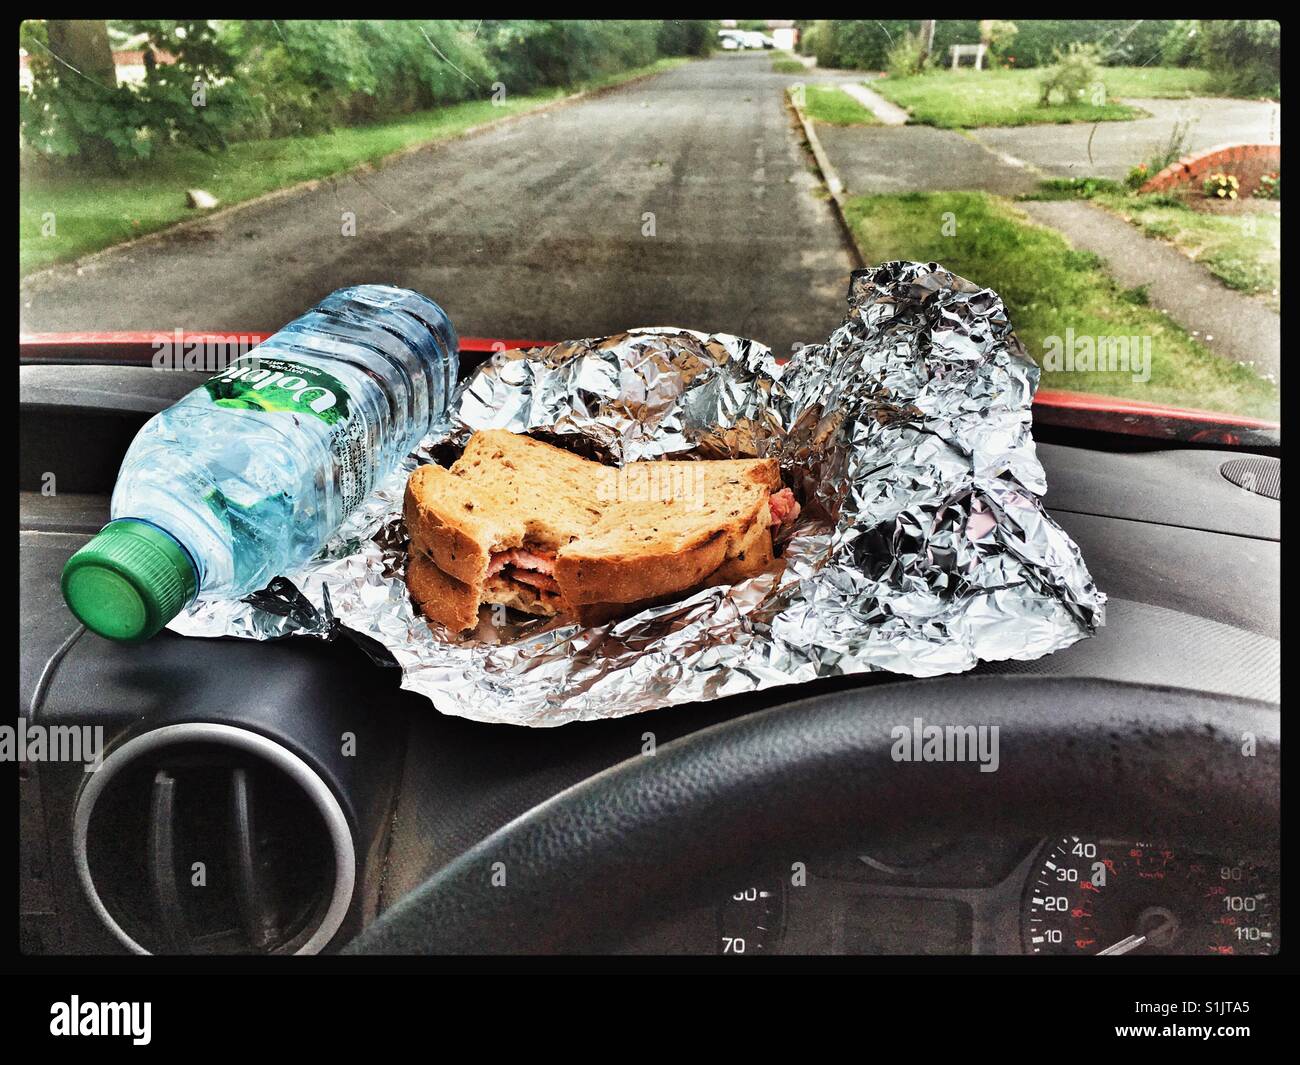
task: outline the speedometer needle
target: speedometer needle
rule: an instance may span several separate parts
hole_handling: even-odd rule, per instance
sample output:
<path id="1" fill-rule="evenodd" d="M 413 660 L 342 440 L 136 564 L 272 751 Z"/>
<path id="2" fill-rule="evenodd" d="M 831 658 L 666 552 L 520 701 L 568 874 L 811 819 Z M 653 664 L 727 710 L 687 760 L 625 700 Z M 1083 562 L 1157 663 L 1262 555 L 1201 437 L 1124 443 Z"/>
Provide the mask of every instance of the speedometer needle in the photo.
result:
<path id="1" fill-rule="evenodd" d="M 1137 935 L 1130 935 L 1111 946 L 1098 952 L 1097 956 L 1116 955 L 1124 954 L 1133 950 L 1142 945 L 1147 941 L 1145 936 Z"/>

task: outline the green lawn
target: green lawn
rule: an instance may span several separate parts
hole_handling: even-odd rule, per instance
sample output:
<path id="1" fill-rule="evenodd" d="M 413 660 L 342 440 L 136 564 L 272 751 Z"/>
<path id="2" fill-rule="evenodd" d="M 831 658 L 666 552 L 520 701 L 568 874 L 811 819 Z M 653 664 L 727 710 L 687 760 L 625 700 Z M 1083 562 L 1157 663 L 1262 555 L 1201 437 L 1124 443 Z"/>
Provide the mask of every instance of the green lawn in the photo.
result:
<path id="1" fill-rule="evenodd" d="M 813 121 L 838 126 L 857 126 L 879 124 L 873 113 L 838 87 L 809 84 L 804 87 L 805 95 L 804 111 Z"/>
<path id="2" fill-rule="evenodd" d="M 1183 97 L 1211 94 L 1209 72 L 1194 69 L 1109 67 L 1100 69 L 1105 102 L 1097 105 L 1090 100 L 1044 107 L 1039 104 L 1041 70 L 942 70 L 900 79 L 888 77 L 871 82 L 871 87 L 896 104 L 909 110 L 912 122 L 946 128 L 1126 120 L 1142 116 L 1144 112 L 1117 102 L 1120 97 Z"/>
<path id="3" fill-rule="evenodd" d="M 788 52 L 779 52 L 773 55 L 772 68 L 774 72 L 782 74 L 802 74 L 808 69 Z"/>
<path id="4" fill-rule="evenodd" d="M 210 155 L 188 148 L 170 149 L 122 174 L 53 173 L 43 164 L 29 161 L 20 168 L 19 221 L 19 275 L 80 256 L 200 215 L 186 205 L 186 189 L 198 187 L 212 193 L 226 207 L 299 182 L 335 175 L 409 147 L 449 139 L 477 125 L 537 107 L 578 89 L 605 88 L 642 75 L 670 69 L 690 60 L 675 57 L 569 89 L 512 97 L 495 106 L 491 100 L 470 101 L 369 126 L 344 129 L 317 136 L 236 143 L 224 152 Z M 43 234 L 52 218 L 54 234 Z"/>
<path id="5" fill-rule="evenodd" d="M 1150 379 L 1143 384 L 1125 372 L 1043 372 L 1043 387 L 1121 396 L 1146 401 L 1272 418 L 1278 417 L 1278 390 L 1243 367 L 1212 354 L 1162 314 L 1146 306 L 1142 292 L 1121 291 L 1095 256 L 1072 249 L 1060 234 L 1029 222 L 1010 202 L 978 191 L 855 197 L 847 202 L 846 213 L 862 254 L 869 263 L 897 259 L 934 260 L 975 283 L 992 288 L 1003 298 L 1018 335 L 1034 359 L 1042 363 L 1049 337 L 1065 337 L 1068 329 L 1077 337 L 1151 337 Z M 956 227 L 955 235 L 944 236 L 946 212 Z"/>

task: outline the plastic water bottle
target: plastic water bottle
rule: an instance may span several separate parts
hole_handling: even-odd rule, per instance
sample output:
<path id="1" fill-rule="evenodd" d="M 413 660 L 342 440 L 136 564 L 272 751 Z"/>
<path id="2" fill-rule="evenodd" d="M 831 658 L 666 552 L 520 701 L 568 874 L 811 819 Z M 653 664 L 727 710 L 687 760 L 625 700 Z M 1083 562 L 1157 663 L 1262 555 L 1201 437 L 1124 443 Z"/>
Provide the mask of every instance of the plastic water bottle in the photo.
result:
<path id="1" fill-rule="evenodd" d="M 62 577 L 63 595 L 75 615 L 94 632 L 119 641 L 139 642 L 152 636 L 197 598 L 234 598 L 253 592 L 312 556 L 377 482 L 444 418 L 458 370 L 458 338 L 446 315 L 435 303 L 412 291 L 366 284 L 337 291 L 142 427 L 126 455 L 112 496 L 110 523 L 67 562 Z"/>

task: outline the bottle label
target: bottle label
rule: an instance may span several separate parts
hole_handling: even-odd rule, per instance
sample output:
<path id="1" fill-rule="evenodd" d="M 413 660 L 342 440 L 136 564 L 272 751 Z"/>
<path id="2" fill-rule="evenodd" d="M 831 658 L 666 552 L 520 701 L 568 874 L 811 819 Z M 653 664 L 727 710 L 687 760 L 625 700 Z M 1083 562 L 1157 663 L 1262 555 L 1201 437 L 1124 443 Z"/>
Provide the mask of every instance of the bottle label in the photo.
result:
<path id="1" fill-rule="evenodd" d="M 338 379 L 315 366 L 286 359 L 250 354 L 236 361 L 203 385 L 216 407 L 314 417 L 329 427 L 330 448 L 337 468 L 344 513 L 350 512 L 364 497 L 373 479 L 371 451 L 367 444 L 364 418 L 353 416 L 346 387 Z"/>

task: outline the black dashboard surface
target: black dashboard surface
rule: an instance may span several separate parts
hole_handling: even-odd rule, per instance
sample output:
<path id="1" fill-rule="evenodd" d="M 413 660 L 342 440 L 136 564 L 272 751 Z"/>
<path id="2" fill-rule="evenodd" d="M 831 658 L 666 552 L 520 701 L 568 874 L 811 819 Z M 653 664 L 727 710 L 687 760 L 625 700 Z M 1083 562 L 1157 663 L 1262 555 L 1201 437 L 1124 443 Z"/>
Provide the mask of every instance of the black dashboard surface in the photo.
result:
<path id="1" fill-rule="evenodd" d="M 1277 702 L 1279 695 L 1279 505 L 1229 486 L 1218 474 L 1223 452 L 1181 452 L 1134 456 L 1042 445 L 1052 512 L 1080 545 L 1099 586 L 1110 595 L 1106 625 L 1095 638 L 1037 662 L 984 664 L 979 669 L 1142 681 Z M 269 670 L 316 670 L 325 665 L 370 671 L 375 711 L 408 716 L 410 736 L 385 895 L 394 899 L 467 846 L 535 803 L 606 766 L 639 753 L 645 731 L 660 741 L 795 695 L 785 689 L 559 730 L 513 730 L 443 717 L 417 697 L 397 690 L 396 678 L 358 653 L 325 656 L 296 642 L 256 649 Z M 25 492 L 21 501 L 22 635 L 20 709 L 55 711 L 63 701 L 83 699 L 88 686 L 102 693 L 102 704 L 129 716 L 148 713 L 151 694 L 141 683 L 161 655 L 186 663 L 184 685 L 215 700 L 244 698 L 244 680 L 227 667 L 233 657 L 245 658 L 225 641 L 191 641 L 166 633 L 146 648 L 123 648 L 84 634 L 38 691 L 49 662 L 76 628 L 57 591 L 62 562 L 108 517 L 106 496 L 44 498 Z M 1133 469 L 1149 459 L 1169 477 L 1157 491 L 1132 491 Z M 824 682 L 809 690 L 907 681 L 886 674 Z"/>

